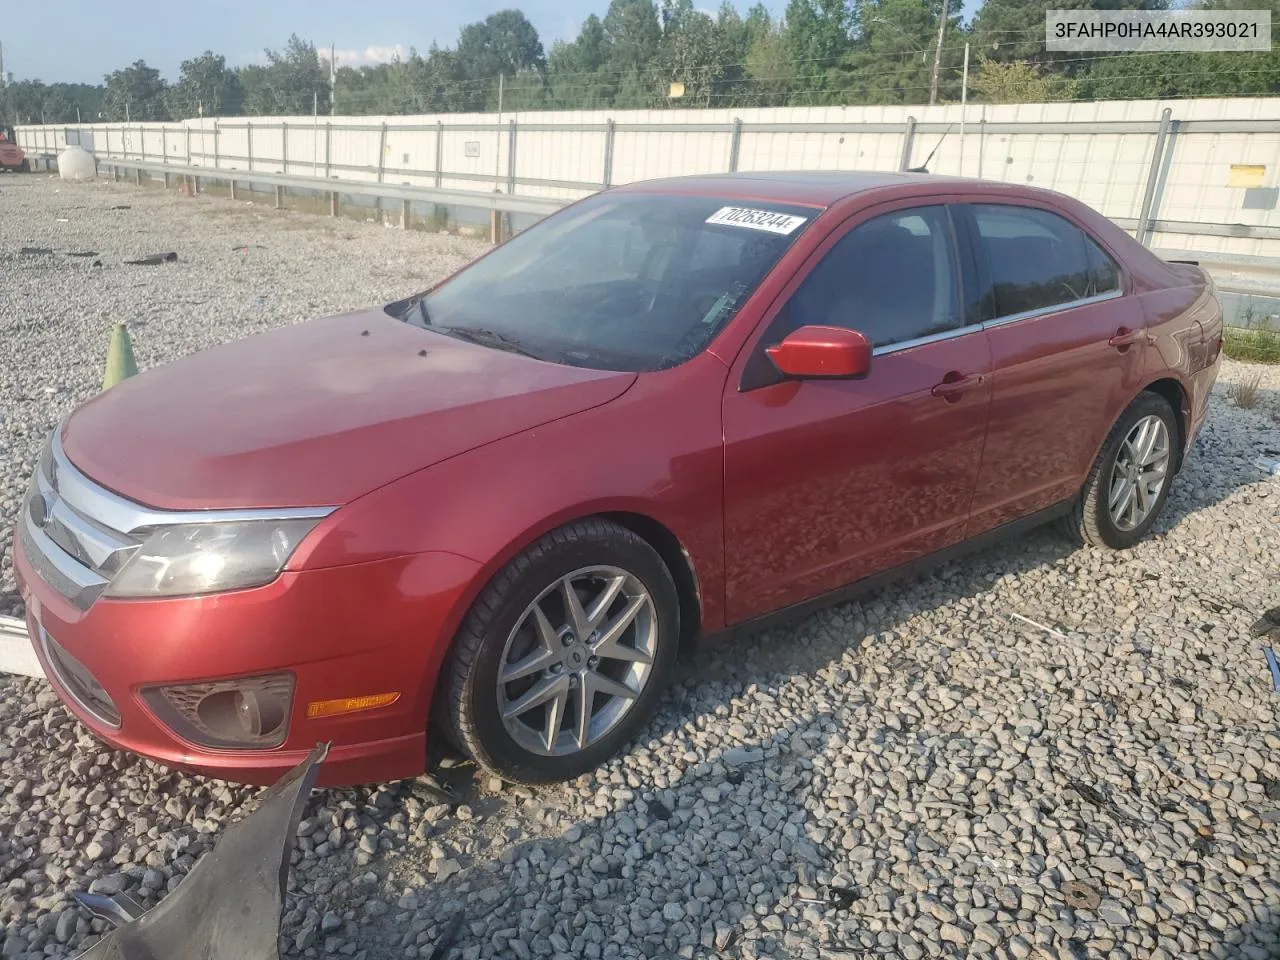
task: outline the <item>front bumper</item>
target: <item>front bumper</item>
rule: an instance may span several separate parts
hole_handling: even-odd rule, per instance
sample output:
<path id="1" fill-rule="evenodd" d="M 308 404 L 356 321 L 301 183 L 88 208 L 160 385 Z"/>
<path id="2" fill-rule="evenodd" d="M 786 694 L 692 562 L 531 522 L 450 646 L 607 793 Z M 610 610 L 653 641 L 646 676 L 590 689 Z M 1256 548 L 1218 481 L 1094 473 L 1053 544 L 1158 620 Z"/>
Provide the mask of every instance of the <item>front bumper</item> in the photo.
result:
<path id="1" fill-rule="evenodd" d="M 28 627 L 44 671 L 68 709 L 101 740 L 163 764 L 237 782 L 269 785 L 305 759 L 317 742 L 333 744 L 320 776 L 325 785 L 344 785 L 416 777 L 425 770 L 427 721 L 434 679 L 456 625 L 459 610 L 479 564 L 453 554 L 429 553 L 305 572 L 286 572 L 265 587 L 200 597 L 153 600 L 98 599 L 82 611 L 39 577 L 20 540 L 13 545 L 19 588 L 27 606 Z M 292 673 L 295 683 L 285 740 L 272 749 L 211 749 L 184 739 L 155 715 L 140 694 L 147 687 L 195 683 L 278 672 Z M 401 695 L 390 707 L 316 720 L 307 716 L 308 702 L 393 692 Z M 52 664 L 42 631 L 90 674 L 118 712 L 118 722 L 94 700 L 86 700 L 82 682 L 65 674 L 65 664 Z"/>

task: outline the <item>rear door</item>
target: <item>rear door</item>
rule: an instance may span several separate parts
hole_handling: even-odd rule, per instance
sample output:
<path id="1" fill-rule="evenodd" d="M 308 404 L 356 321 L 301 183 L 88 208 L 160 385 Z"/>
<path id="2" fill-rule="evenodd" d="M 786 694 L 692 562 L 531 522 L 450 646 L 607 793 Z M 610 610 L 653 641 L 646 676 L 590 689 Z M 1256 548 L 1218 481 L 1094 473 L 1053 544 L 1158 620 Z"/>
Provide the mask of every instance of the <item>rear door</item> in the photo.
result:
<path id="1" fill-rule="evenodd" d="M 990 353 L 971 292 L 972 263 L 963 267 L 949 210 L 941 203 L 921 207 L 917 201 L 874 208 L 835 230 L 786 288 L 733 367 L 724 401 L 727 620 L 732 624 L 799 602 L 954 543 L 962 535 L 985 436 L 990 394 Z M 875 347 L 869 374 L 860 380 L 783 381 L 763 351 L 795 329 L 811 324 L 860 329 Z"/>
<path id="2" fill-rule="evenodd" d="M 969 203 L 958 208 L 958 217 L 966 222 L 982 276 L 984 315 L 993 357 L 993 395 L 987 443 L 974 495 L 969 536 L 1049 507 L 1076 494 L 1107 432 L 1141 385 L 1147 344 L 1145 314 L 1136 297 L 1125 295 L 1126 279 L 1117 261 L 1095 239 L 1060 213 L 1035 204 Z"/>

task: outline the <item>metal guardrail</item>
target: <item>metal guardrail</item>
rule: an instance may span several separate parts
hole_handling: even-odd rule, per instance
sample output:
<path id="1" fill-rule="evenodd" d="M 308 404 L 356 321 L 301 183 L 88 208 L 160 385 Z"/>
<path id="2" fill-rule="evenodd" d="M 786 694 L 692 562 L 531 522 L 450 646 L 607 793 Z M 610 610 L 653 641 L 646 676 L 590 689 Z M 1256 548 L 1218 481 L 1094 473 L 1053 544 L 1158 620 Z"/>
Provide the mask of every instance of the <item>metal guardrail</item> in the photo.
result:
<path id="1" fill-rule="evenodd" d="M 130 170 L 169 177 L 189 177 L 213 181 L 250 184 L 254 183 L 288 189 L 292 188 L 324 193 L 333 196 L 361 196 L 399 200 L 404 203 L 417 202 L 478 208 L 497 212 L 547 215 L 565 205 L 569 201 L 528 196 L 378 182 L 364 182 L 342 179 L 209 167 L 179 165 L 128 159 L 99 157 L 98 169 Z"/>
<path id="2" fill-rule="evenodd" d="M 44 674 L 34 650 L 24 621 L 10 616 L 0 616 L 0 674 L 6 673 L 22 676 L 42 678 Z"/>

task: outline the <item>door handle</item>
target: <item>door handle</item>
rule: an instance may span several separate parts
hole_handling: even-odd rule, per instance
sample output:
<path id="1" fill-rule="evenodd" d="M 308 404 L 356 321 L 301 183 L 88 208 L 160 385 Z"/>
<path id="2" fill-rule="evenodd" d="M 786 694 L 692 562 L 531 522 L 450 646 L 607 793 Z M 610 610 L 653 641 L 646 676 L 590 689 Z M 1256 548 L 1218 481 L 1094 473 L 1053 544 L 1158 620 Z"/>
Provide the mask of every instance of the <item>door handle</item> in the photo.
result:
<path id="1" fill-rule="evenodd" d="M 1146 339 L 1146 331 L 1143 329 L 1132 330 L 1122 327 L 1107 341 L 1109 345 L 1117 348 L 1123 350 L 1132 345 Z"/>
<path id="2" fill-rule="evenodd" d="M 950 371 L 945 375 L 943 380 L 932 388 L 931 392 L 933 396 L 938 397 L 952 403 L 957 402 L 966 392 L 979 386 L 986 380 L 982 374 L 964 375 L 956 371 Z"/>

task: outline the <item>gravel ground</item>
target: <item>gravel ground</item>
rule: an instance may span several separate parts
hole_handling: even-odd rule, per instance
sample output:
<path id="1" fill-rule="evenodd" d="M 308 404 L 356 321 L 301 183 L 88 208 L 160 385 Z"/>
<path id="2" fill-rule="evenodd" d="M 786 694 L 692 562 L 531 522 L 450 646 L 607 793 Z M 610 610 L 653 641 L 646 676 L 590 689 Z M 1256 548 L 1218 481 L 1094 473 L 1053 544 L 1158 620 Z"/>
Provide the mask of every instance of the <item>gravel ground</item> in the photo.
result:
<path id="1" fill-rule="evenodd" d="M 461 917 L 450 957 L 891 957 L 960 956 L 1079 958 L 1280 957 L 1280 704 L 1250 625 L 1280 601 L 1280 483 L 1261 479 L 1253 458 L 1280 449 L 1280 370 L 1226 363 L 1206 428 L 1153 537 L 1125 555 L 1070 549 L 1050 532 L 1036 533 L 867 598 L 693 658 L 643 736 L 618 760 L 572 784 L 536 792 L 471 781 L 465 764 L 416 782 L 316 794 L 301 830 L 284 944 L 288 956 L 427 957 L 454 917 Z M 7 348 L 0 376 L 0 534 L 7 542 L 30 464 L 54 420 L 96 390 L 110 321 L 129 320 L 143 368 L 257 329 L 403 296 L 482 248 L 473 242 L 115 185 L 0 178 L 0 328 Z M 69 900 L 73 890 L 126 890 L 148 906 L 175 886 L 226 823 L 251 809 L 258 791 L 180 775 L 101 747 L 63 711 L 43 682 L 0 678 L 0 958 L 65 956 L 89 943 L 100 928 Z M 1260 373 L 1262 391 L 1254 409 L 1238 409 L 1227 389 Z M 97 251 L 103 263 L 18 252 L 23 245 Z M 19 613 L 7 552 L 0 568 L 0 612 Z M 153 268 L 121 266 L 122 257 L 175 250 L 179 261 Z"/>

